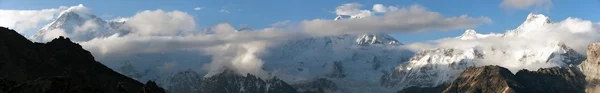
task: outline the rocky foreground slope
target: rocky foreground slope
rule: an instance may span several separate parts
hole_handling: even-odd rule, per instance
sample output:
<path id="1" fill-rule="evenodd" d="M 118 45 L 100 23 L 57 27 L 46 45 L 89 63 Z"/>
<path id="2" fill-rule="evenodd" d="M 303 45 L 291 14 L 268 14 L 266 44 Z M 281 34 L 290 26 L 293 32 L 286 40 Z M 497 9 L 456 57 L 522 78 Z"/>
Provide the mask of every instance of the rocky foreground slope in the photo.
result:
<path id="1" fill-rule="evenodd" d="M 85 50 L 78 44 L 71 42 L 69 38 L 57 38 L 47 43 L 35 43 L 30 41 L 15 31 L 4 27 L 0 27 L 0 93 L 87 93 L 165 93 L 164 89 L 160 88 L 154 82 L 150 81 L 144 84 L 118 73 L 98 62 L 94 58 L 89 52 Z"/>
<path id="2" fill-rule="evenodd" d="M 586 87 L 586 92 L 591 93 L 596 93 L 600 92 L 600 47 L 600 43 L 598 42 L 596 43 L 594 43 L 588 46 L 587 53 L 587 59 L 580 64 L 579 66 L 581 70 L 586 76 L 586 78 L 585 78 L 588 82 L 587 89 Z"/>
<path id="3" fill-rule="evenodd" d="M 451 83 L 447 84 L 443 84 L 435 87 L 412 87 L 399 91 L 399 93 L 584 93 L 586 83 L 584 75 L 574 66 L 566 67 L 543 68 L 536 71 L 522 70 L 519 71 L 515 74 L 511 73 L 508 69 L 498 66 L 485 66 L 481 67 L 471 67 L 467 69 L 455 80 Z"/>

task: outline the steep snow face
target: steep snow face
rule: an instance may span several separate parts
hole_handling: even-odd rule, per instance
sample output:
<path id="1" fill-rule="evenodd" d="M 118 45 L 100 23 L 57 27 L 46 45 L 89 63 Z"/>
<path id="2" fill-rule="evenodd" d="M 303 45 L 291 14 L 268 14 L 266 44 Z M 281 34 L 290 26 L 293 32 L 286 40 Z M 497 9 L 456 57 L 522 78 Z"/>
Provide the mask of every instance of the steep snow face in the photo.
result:
<path id="1" fill-rule="evenodd" d="M 464 34 L 451 40 L 446 40 L 458 45 L 443 46 L 435 49 L 419 51 L 409 62 L 401 65 L 395 68 L 396 70 L 390 73 L 386 73 L 381 80 L 382 84 L 389 87 L 394 87 L 403 88 L 409 86 L 432 86 L 447 82 L 455 79 L 457 75 L 470 66 L 498 65 L 509 69 L 514 72 L 523 69 L 537 70 L 539 68 L 572 65 L 570 64 L 578 64 L 586 58 L 584 56 L 559 41 L 534 41 L 527 37 L 531 31 L 535 31 L 544 25 L 550 24 L 548 18 L 539 14 L 530 14 L 525 22 L 515 30 L 510 30 L 505 34 L 479 34 L 472 30 L 467 30 Z"/>
<path id="2" fill-rule="evenodd" d="M 75 41 L 86 41 L 96 37 L 106 37 L 118 33 L 122 34 L 126 34 L 126 31 L 121 31 L 118 29 L 124 22 L 111 21 L 107 21 L 100 18 L 90 13 L 90 12 L 84 5 L 78 5 L 80 6 L 71 7 L 61 12 L 59 16 L 56 19 L 56 20 L 45 26 L 35 34 L 32 38 L 36 41 L 46 41 L 55 38 L 59 36 L 64 36 L 71 37 Z"/>

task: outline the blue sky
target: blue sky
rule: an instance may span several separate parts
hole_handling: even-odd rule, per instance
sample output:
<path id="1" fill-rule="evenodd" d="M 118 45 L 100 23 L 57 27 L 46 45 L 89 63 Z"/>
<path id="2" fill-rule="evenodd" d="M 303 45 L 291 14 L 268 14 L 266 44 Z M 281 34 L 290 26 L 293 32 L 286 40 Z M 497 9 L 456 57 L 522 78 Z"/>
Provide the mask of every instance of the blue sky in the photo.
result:
<path id="1" fill-rule="evenodd" d="M 58 0 L 0 0 L 0 9 L 15 10 L 33 10 L 53 8 L 60 6 L 73 6 L 82 4 L 91 9 L 93 13 L 105 19 L 112 19 L 118 17 L 131 17 L 136 13 L 145 10 L 153 10 L 160 9 L 168 11 L 175 10 L 183 11 L 188 13 L 194 17 L 198 28 L 203 28 L 213 26 L 218 23 L 227 22 L 237 27 L 244 26 L 252 28 L 264 28 L 274 23 L 289 20 L 292 22 L 299 22 L 303 20 L 322 19 L 333 19 L 336 15 L 334 12 L 336 7 L 346 3 L 359 3 L 363 5 L 363 9 L 369 9 L 375 4 L 381 4 L 393 6 L 404 7 L 416 4 L 423 6 L 431 11 L 438 12 L 445 16 L 459 16 L 464 14 L 475 17 L 484 16 L 491 19 L 492 23 L 482 25 L 475 29 L 480 33 L 502 33 L 506 30 L 515 28 L 522 23 L 530 12 L 544 14 L 550 17 L 555 22 L 563 20 L 569 17 L 575 17 L 596 22 L 600 21 L 600 0 L 554 0 L 549 7 L 534 7 L 523 9 L 511 9 L 499 6 L 502 0 L 301 0 L 231 0 L 164 0 L 160 1 L 156 0 Z M 439 39 L 440 38 L 457 36 L 463 33 L 464 29 L 459 30 L 441 31 L 433 31 L 406 33 L 392 33 L 394 37 L 404 43 L 408 43 Z M 193 10 L 197 7 L 201 7 L 201 10 Z M 223 9 L 230 12 L 219 12 Z"/>

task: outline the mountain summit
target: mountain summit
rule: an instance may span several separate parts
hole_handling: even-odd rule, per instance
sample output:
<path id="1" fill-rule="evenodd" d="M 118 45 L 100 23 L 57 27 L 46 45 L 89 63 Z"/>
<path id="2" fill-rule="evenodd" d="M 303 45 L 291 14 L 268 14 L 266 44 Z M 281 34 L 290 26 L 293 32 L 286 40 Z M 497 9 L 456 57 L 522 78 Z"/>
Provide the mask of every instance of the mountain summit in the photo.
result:
<path id="1" fill-rule="evenodd" d="M 510 30 L 505 33 L 505 36 L 519 36 L 523 34 L 530 32 L 528 31 L 533 31 L 543 26 L 551 23 L 552 22 L 550 18 L 544 15 L 540 14 L 536 14 L 530 13 L 527 17 L 525 22 L 523 22 L 520 26 L 513 30 Z"/>
<path id="2" fill-rule="evenodd" d="M 127 33 L 124 31 L 119 30 L 119 27 L 123 25 L 124 22 L 110 21 L 104 20 L 95 15 L 92 14 L 88 8 L 80 4 L 81 5 L 71 7 L 61 12 L 56 19 L 56 20 L 46 25 L 35 34 L 32 38 L 37 41 L 48 41 L 59 36 L 65 36 L 73 38 L 74 41 L 86 41 L 92 39 L 96 37 L 104 37 L 112 35 L 116 33 Z"/>
<path id="3" fill-rule="evenodd" d="M 508 41 L 514 39 L 521 40 L 521 37 L 513 37 L 516 36 L 526 36 L 528 32 L 534 31 L 540 27 L 549 24 L 549 18 L 540 14 L 530 14 L 525 22 L 515 30 L 510 30 L 505 34 L 479 34 L 473 30 L 468 30 L 462 35 L 453 39 L 463 45 L 454 45 L 458 47 L 442 47 L 420 51 L 410 59 L 410 61 L 397 67 L 395 71 L 384 76 L 381 81 L 383 85 L 396 87 L 417 86 L 435 86 L 458 78 L 459 74 L 466 69 L 473 66 L 498 65 L 505 66 L 515 72 L 521 69 L 535 69 L 543 67 L 550 67 L 559 66 L 576 65 L 585 59 L 584 55 L 576 52 L 575 50 L 559 41 L 553 41 L 523 44 L 519 43 L 515 43 Z M 493 45 L 498 43 L 501 45 Z M 506 42 L 506 46 L 502 45 Z M 487 43 L 493 43 L 492 45 Z"/>

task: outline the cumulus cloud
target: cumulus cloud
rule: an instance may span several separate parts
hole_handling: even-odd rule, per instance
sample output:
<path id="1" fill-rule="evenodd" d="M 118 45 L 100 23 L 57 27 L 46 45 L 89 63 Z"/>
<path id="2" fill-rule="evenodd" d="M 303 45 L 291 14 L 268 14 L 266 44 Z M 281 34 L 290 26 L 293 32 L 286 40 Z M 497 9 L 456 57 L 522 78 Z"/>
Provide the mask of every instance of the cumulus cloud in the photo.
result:
<path id="1" fill-rule="evenodd" d="M 532 7 L 541 7 L 550 8 L 550 7 L 552 4 L 552 0 L 503 0 L 500 6 L 505 8 L 520 9 L 526 9 Z"/>
<path id="2" fill-rule="evenodd" d="M 348 20 L 338 20 L 338 21 L 318 19 L 314 20 L 303 21 L 301 24 L 302 28 L 308 32 L 315 34 L 324 34 L 328 35 L 335 34 L 346 34 L 369 33 L 375 33 L 379 32 L 384 33 L 410 32 L 414 32 L 430 30 L 447 30 L 454 29 L 473 28 L 485 23 L 490 23 L 491 19 L 484 17 L 470 17 L 466 15 L 462 15 L 457 17 L 446 17 L 441 14 L 434 12 L 429 11 L 422 7 L 418 5 L 413 5 L 407 8 L 402 8 L 397 11 L 388 12 L 381 16 L 376 16 L 366 17 L 358 19 Z M 359 6 L 354 3 L 351 3 L 338 7 L 338 10 L 347 10 L 345 11 L 341 11 L 337 14 L 353 14 L 348 10 L 354 10 L 347 7 L 353 8 Z"/>
<path id="3" fill-rule="evenodd" d="M 374 5 L 373 6 L 373 11 L 378 12 L 385 12 L 392 11 L 396 11 L 400 8 L 392 6 L 387 6 L 387 7 L 382 4 L 376 4 Z"/>
<path id="4" fill-rule="evenodd" d="M 99 27 L 99 25 L 95 22 L 93 20 L 89 20 L 87 21 L 83 24 L 80 26 L 75 27 L 74 29 L 75 33 L 79 32 L 90 31 L 97 30 Z"/>
<path id="5" fill-rule="evenodd" d="M 370 10 L 363 10 L 359 9 L 364 5 L 362 5 L 358 3 L 349 3 L 345 4 L 341 4 L 343 5 L 337 7 L 335 11 L 336 14 L 339 15 L 344 15 L 354 17 L 364 17 L 371 16 L 372 14 Z"/>
<path id="6" fill-rule="evenodd" d="M 208 48 L 206 49 L 207 53 L 213 54 L 213 60 L 208 68 L 205 68 L 210 72 L 205 76 L 209 77 L 213 75 L 218 74 L 226 69 L 233 70 L 242 75 L 249 73 L 255 75 L 260 76 L 264 78 L 268 76 L 268 73 L 262 69 L 263 61 L 256 55 L 264 50 L 263 49 L 267 46 L 268 42 L 260 41 L 254 41 L 249 43 L 239 44 L 225 44 L 225 45 Z"/>
<path id="7" fill-rule="evenodd" d="M 196 26 L 192 16 L 184 12 L 178 11 L 166 12 L 162 10 L 157 10 L 151 11 L 143 11 L 134 15 L 134 16 L 127 20 L 126 25 L 131 28 L 131 31 L 138 35 L 172 35 L 179 34 L 183 32 L 194 31 Z"/>

